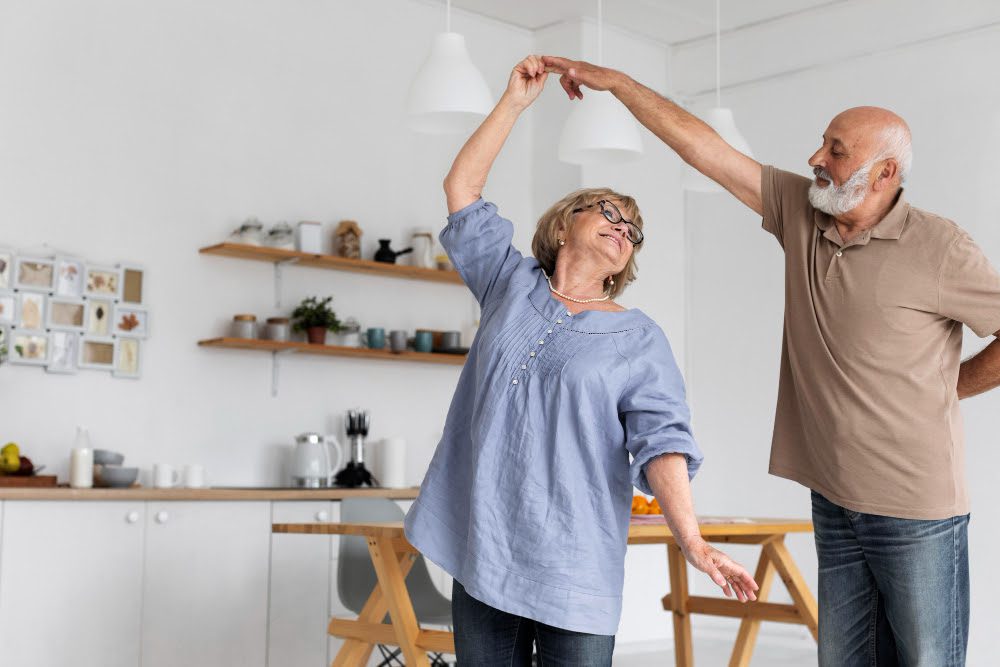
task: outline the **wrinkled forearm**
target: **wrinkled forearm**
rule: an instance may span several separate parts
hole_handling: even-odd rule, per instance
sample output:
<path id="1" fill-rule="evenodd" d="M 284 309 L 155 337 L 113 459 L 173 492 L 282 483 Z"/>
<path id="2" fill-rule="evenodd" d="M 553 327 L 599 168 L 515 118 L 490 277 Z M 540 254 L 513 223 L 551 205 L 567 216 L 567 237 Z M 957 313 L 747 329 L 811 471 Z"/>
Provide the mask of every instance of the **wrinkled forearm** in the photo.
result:
<path id="1" fill-rule="evenodd" d="M 665 454 L 652 459 L 645 467 L 646 478 L 659 503 L 672 534 L 683 549 L 693 540 L 700 540 L 700 532 L 693 506 L 693 502 L 687 468 L 687 458 L 682 454 Z"/>
<path id="2" fill-rule="evenodd" d="M 959 400 L 980 394 L 1000 386 L 1000 339 L 995 338 L 990 344 L 974 356 L 963 362 L 960 367 L 957 388 Z"/>

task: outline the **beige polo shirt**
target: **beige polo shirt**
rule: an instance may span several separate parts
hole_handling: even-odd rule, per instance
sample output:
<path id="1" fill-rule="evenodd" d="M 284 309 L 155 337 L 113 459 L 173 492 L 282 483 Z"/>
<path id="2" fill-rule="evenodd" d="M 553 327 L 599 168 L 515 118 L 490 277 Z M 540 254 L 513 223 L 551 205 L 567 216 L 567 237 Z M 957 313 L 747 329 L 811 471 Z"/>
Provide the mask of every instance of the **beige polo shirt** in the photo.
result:
<path id="1" fill-rule="evenodd" d="M 844 244 L 832 218 L 812 207 L 808 199 L 809 179 L 765 165 L 762 176 L 763 227 L 777 238 L 785 253 L 785 313 L 779 387 L 769 472 L 798 482 L 852 511 L 915 519 L 940 519 L 969 513 L 964 476 L 964 435 L 956 388 L 961 354 L 963 322 L 983 338 L 1000 330 L 1000 277 L 968 234 L 951 221 L 910 206 L 902 195 L 881 222 Z"/>

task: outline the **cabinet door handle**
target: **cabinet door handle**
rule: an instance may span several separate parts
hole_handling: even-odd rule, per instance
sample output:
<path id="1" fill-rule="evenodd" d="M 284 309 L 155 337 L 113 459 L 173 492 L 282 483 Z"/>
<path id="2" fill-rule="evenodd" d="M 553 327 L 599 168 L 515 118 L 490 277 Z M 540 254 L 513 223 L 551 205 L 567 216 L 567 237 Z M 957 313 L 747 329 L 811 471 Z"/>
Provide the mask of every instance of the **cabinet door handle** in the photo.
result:
<path id="1" fill-rule="evenodd" d="M 162 524 L 166 523 L 169 519 L 169 514 L 165 511 L 158 511 L 155 516 L 156 522 Z"/>
<path id="2" fill-rule="evenodd" d="M 139 519 L 139 513 L 133 510 L 127 513 L 126 518 L 126 522 L 130 524 L 136 523 Z"/>
<path id="3" fill-rule="evenodd" d="M 329 514 L 326 510 L 321 510 L 316 513 L 315 517 L 317 522 L 329 522 Z"/>

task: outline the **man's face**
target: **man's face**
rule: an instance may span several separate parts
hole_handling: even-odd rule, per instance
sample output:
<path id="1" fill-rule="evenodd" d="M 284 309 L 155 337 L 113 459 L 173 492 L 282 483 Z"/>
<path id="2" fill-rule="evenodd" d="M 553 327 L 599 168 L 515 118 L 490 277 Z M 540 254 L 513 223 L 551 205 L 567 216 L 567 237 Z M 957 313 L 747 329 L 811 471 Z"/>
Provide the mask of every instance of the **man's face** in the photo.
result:
<path id="1" fill-rule="evenodd" d="M 852 210 L 862 203 L 871 189 L 872 157 L 874 150 L 872 135 L 858 118 L 852 123 L 849 114 L 841 114 L 832 121 L 823 136 L 823 144 L 809 160 L 814 172 L 814 181 L 809 190 L 810 201 L 814 207 L 836 217 Z"/>

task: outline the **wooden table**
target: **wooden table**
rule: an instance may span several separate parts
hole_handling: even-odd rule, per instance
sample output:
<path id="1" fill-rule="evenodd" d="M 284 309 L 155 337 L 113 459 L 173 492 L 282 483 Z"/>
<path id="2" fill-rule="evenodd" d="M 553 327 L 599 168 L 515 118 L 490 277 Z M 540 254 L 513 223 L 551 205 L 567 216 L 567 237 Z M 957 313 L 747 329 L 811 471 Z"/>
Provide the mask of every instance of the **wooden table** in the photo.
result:
<path id="1" fill-rule="evenodd" d="M 785 534 L 812 531 L 810 521 L 779 519 L 723 519 L 703 518 L 700 523 L 701 533 L 707 541 L 761 545 L 762 551 L 754 577 L 760 587 L 757 602 L 743 604 L 731 599 L 689 595 L 686 563 L 665 522 L 636 519 L 629 528 L 628 544 L 666 544 L 671 591 L 663 599 L 663 608 L 672 612 L 673 620 L 676 665 L 686 667 L 693 665 L 690 613 L 742 618 L 729 667 L 748 666 L 762 620 L 803 624 L 817 637 L 817 605 L 784 543 Z M 376 644 L 400 646 L 407 665 L 426 667 L 429 663 L 426 652 L 454 653 L 454 638 L 451 632 L 423 629 L 419 626 L 404 581 L 418 553 L 405 538 L 401 522 L 363 524 L 327 523 L 272 524 L 273 533 L 353 535 L 366 538 L 378 583 L 357 619 L 331 618 L 327 633 L 346 640 L 333 662 L 333 667 L 351 667 L 366 663 Z M 793 600 L 792 605 L 766 602 L 776 573 L 781 577 Z M 387 612 L 392 623 L 382 623 Z"/>

